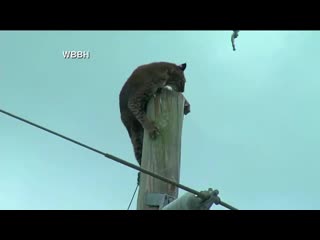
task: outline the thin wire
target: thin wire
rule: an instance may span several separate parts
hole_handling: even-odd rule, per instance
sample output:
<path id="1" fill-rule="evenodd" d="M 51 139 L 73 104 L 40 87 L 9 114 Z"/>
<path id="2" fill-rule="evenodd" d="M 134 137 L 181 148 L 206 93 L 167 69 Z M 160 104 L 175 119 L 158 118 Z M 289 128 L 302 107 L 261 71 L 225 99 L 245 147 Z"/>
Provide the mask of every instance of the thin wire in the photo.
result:
<path id="1" fill-rule="evenodd" d="M 135 195 L 139 185 L 137 184 L 134 192 L 128 207 L 127 210 L 129 210 Z"/>
<path id="2" fill-rule="evenodd" d="M 1 112 L 9 116 L 24 122 L 33 126 L 39 128 L 52 134 L 74 143 L 90 150 L 100 154 L 110 159 L 134 169 L 149 175 L 155 178 L 159 179 L 163 181 L 171 184 L 186 191 L 194 194 L 201 198 L 201 199 L 205 200 L 209 197 L 202 193 L 186 186 L 154 173 L 145 169 L 123 160 L 110 154 L 101 151 L 84 144 L 53 131 L 34 123 L 10 113 L 1 109 L 0 108 L 0 112 Z M 237 210 L 237 209 L 227 204 L 222 201 L 221 200 L 219 204 L 231 210 Z"/>

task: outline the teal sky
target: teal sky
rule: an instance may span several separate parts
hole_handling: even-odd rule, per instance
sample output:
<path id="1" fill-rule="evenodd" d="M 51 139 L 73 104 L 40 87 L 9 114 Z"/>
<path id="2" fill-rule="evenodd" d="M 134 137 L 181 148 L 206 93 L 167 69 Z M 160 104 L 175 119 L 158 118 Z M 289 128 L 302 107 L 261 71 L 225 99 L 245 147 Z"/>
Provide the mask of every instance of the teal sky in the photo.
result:
<path id="1" fill-rule="evenodd" d="M 126 131 L 120 120 L 118 97 L 120 89 L 133 70 L 139 65 L 155 61 L 165 61 L 188 64 L 185 74 L 187 79 L 185 95 L 191 105 L 191 113 L 185 117 L 182 140 L 181 183 L 200 191 L 210 188 L 219 189 L 222 200 L 240 209 L 320 209 L 319 173 L 320 167 L 320 124 L 319 102 L 320 83 L 319 79 L 320 31 L 241 31 L 236 41 L 236 52 L 232 51 L 230 39 L 232 31 L 0 31 L 0 108 L 87 144 L 136 164 L 131 144 Z M 126 209 L 136 186 L 137 172 L 81 147 L 4 115 L 0 113 L 0 209 Z M 90 51 L 91 59 L 63 59 L 62 51 L 67 50 L 81 50 Z M 135 197 L 131 210 L 137 207 Z M 212 209 L 226 209 L 214 205 Z"/>

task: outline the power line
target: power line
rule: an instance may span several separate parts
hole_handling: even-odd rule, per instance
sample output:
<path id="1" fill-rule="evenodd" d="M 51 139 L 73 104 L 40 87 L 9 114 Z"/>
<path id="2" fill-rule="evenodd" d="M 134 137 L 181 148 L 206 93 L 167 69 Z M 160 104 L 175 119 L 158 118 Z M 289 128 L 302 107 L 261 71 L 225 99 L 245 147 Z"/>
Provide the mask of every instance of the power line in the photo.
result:
<path id="1" fill-rule="evenodd" d="M 139 185 L 137 183 L 137 185 L 134 192 L 130 202 L 128 206 L 127 210 L 129 210 L 135 195 Z"/>
<path id="2" fill-rule="evenodd" d="M 205 200 L 209 197 L 202 193 L 186 186 L 159 175 L 140 167 L 128 162 L 110 154 L 106 153 L 91 147 L 80 142 L 67 137 L 63 135 L 46 128 L 27 120 L 10 113 L 1 109 L 0 108 L 0 112 L 4 114 L 19 120 L 35 127 L 43 130 L 57 136 L 74 143 L 88 149 L 106 157 L 112 160 L 139 171 L 149 175 L 153 177 L 176 186 L 186 191 L 194 194 L 201 198 L 201 199 Z M 231 210 L 237 210 L 237 209 L 226 203 L 220 200 L 219 204 Z"/>

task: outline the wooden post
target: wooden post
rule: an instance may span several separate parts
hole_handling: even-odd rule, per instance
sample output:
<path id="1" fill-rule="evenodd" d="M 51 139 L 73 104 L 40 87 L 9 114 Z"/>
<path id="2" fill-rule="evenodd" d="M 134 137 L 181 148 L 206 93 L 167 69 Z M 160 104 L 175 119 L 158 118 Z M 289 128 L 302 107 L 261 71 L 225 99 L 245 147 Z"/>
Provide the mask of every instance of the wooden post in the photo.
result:
<path id="1" fill-rule="evenodd" d="M 144 137 L 142 159 L 142 167 L 148 170 L 173 180 L 179 183 L 180 176 L 181 137 L 184 114 L 184 105 L 185 99 L 182 94 L 167 89 L 163 89 L 160 94 L 150 100 L 147 107 L 147 116 L 156 123 L 160 131 L 160 135 L 155 139 L 153 141 L 145 130 Z M 150 207 L 146 205 L 145 199 L 146 193 L 154 193 L 167 194 L 176 198 L 178 197 L 178 188 L 172 185 L 152 177 L 141 172 L 139 191 L 137 205 L 137 210 L 158 210 L 158 207 Z"/>

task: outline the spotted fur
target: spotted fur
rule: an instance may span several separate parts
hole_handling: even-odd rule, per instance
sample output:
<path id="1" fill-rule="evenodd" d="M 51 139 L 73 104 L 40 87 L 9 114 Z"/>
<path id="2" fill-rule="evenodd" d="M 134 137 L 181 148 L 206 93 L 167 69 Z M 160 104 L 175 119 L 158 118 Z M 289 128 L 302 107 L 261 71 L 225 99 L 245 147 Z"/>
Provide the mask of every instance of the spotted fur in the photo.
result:
<path id="1" fill-rule="evenodd" d="M 186 80 L 184 75 L 184 71 L 186 67 L 186 63 L 179 65 L 166 62 L 156 62 L 147 64 L 140 66 L 134 70 L 123 86 L 119 95 L 119 102 L 121 118 L 122 121 L 127 130 L 132 143 L 136 159 L 141 166 L 143 137 L 144 130 L 148 131 L 149 135 L 153 139 L 157 137 L 159 133 L 159 129 L 157 127 L 146 115 L 147 102 L 161 89 L 166 86 L 170 86 L 175 91 L 180 92 L 184 92 L 185 84 Z M 185 115 L 190 111 L 190 106 L 188 102 L 186 102 L 185 109 Z"/>

